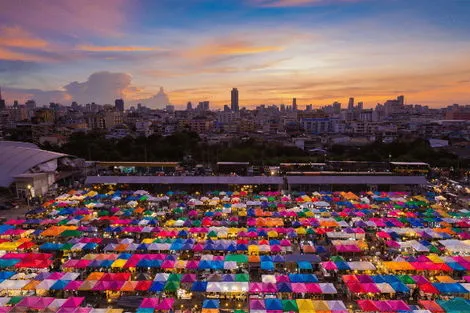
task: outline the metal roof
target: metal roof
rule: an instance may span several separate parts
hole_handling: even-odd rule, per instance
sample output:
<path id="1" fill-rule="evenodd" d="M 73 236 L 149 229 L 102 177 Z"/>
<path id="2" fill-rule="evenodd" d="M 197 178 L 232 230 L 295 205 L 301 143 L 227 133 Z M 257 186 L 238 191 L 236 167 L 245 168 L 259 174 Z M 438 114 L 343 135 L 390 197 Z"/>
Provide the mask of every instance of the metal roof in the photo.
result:
<path id="1" fill-rule="evenodd" d="M 393 176 L 389 175 L 385 176 L 377 176 L 373 175 L 365 176 L 345 176 L 338 175 L 334 176 L 286 176 L 289 185 L 423 185 L 427 183 L 425 176 Z"/>
<path id="2" fill-rule="evenodd" d="M 174 184 L 176 185 L 181 184 L 210 185 L 279 185 L 283 184 L 283 178 L 276 176 L 88 176 L 86 180 L 86 184 L 92 184 L 107 183 L 112 184 L 116 183 L 123 184 Z"/>
<path id="3" fill-rule="evenodd" d="M 0 186 L 7 187 L 14 181 L 14 177 L 27 172 L 30 169 L 40 164 L 56 159 L 67 156 L 66 154 L 58 153 L 39 149 L 36 145 L 19 142 L 19 143 L 8 141 L 0 141 Z"/>

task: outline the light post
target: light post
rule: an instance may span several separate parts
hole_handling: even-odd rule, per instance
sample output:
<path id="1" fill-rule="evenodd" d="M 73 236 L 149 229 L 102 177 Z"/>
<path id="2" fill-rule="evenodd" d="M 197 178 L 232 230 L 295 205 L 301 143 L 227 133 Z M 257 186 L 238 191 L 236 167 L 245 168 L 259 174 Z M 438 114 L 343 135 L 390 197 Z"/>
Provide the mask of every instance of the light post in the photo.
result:
<path id="1" fill-rule="evenodd" d="M 27 186 L 27 194 L 26 194 L 28 209 L 30 206 L 30 202 L 31 190 L 32 186 L 29 184 Z"/>

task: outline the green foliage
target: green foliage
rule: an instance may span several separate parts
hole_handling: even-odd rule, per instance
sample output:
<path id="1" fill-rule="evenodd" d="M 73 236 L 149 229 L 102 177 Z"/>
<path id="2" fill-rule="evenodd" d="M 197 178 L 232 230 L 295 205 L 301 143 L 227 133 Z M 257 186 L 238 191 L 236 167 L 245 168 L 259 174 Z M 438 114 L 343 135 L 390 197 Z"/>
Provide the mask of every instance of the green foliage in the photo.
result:
<path id="1" fill-rule="evenodd" d="M 312 156 L 295 147 L 287 147 L 279 143 L 260 143 L 250 139 L 246 141 L 236 141 L 211 145 L 201 140 L 196 133 L 185 131 L 164 137 L 157 135 L 135 138 L 129 137 L 119 140 L 108 140 L 103 133 L 94 132 L 86 134 L 82 133 L 74 134 L 70 137 L 69 142 L 61 147 L 45 146 L 47 149 L 66 153 L 90 160 L 109 161 L 182 161 L 185 156 L 191 155 L 193 160 L 198 163 L 209 163 L 214 164 L 219 161 L 227 161 L 240 162 L 247 161 L 254 165 L 276 165 L 282 162 L 325 162 L 325 156 Z M 395 142 L 388 144 L 377 142 L 363 147 L 353 147 L 333 145 L 329 150 L 326 160 L 386 161 L 420 161 L 429 163 L 433 166 L 461 168 L 470 166 L 469 162 L 460 161 L 452 154 L 442 151 L 432 149 L 425 140 L 416 140 L 411 142 Z"/>

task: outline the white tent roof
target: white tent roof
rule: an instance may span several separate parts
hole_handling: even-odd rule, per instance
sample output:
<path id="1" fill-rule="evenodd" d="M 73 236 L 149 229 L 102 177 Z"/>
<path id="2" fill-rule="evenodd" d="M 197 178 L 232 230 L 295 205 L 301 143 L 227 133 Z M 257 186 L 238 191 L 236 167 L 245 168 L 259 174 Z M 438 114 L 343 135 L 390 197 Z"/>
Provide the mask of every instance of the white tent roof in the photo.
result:
<path id="1" fill-rule="evenodd" d="M 13 183 L 14 177 L 25 173 L 32 168 L 43 163 L 56 159 L 67 156 L 66 154 L 58 153 L 39 149 L 38 147 L 32 144 L 25 144 L 20 142 L 0 141 L 0 186 L 7 187 Z"/>

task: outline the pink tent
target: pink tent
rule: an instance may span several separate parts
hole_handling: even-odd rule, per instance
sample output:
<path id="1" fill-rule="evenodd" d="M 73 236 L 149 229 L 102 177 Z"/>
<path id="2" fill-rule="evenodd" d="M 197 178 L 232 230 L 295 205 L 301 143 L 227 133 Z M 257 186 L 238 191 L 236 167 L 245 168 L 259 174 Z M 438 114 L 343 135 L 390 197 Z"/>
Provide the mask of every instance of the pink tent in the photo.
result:
<path id="1" fill-rule="evenodd" d="M 337 267 L 335 263 L 331 261 L 326 261 L 328 262 L 321 262 L 321 266 L 326 270 L 337 270 Z"/>
<path id="2" fill-rule="evenodd" d="M 388 301 L 384 301 L 382 300 L 380 301 L 375 301 L 375 305 L 378 309 L 379 311 L 384 312 L 390 312 L 394 311 L 389 304 Z"/>
<path id="3" fill-rule="evenodd" d="M 292 283 L 291 286 L 292 292 L 297 293 L 306 293 L 307 291 L 307 287 L 306 289 L 305 283 Z"/>
<path id="4" fill-rule="evenodd" d="M 197 269 L 199 264 L 199 261 L 191 260 L 186 263 L 186 268 L 189 269 Z"/>
<path id="5" fill-rule="evenodd" d="M 253 310 L 266 310 L 265 304 L 264 301 L 255 299 L 251 299 L 250 302 L 250 306 L 249 304 L 250 311 Z"/>
<path id="6" fill-rule="evenodd" d="M 156 308 L 158 306 L 159 300 L 158 298 L 144 298 L 139 307 L 140 308 Z"/>
<path id="7" fill-rule="evenodd" d="M 375 301 L 369 300 L 358 300 L 357 302 L 362 311 L 367 311 L 365 312 L 374 311 L 379 311 L 379 309 L 376 304 Z"/>
<path id="8" fill-rule="evenodd" d="M 181 282 L 184 283 L 191 283 L 197 280 L 196 274 L 184 274 L 182 277 Z"/>
<path id="9" fill-rule="evenodd" d="M 249 285 L 249 292 L 252 293 L 256 293 L 261 292 L 262 288 L 262 286 L 260 282 L 250 282 Z"/>
<path id="10" fill-rule="evenodd" d="M 273 293 L 277 292 L 277 286 L 273 283 L 262 283 L 261 285 L 262 289 L 261 290 L 266 293 Z"/>
<path id="11" fill-rule="evenodd" d="M 410 307 L 402 300 L 387 300 L 388 304 L 389 304 L 393 311 L 411 311 Z"/>
<path id="12" fill-rule="evenodd" d="M 83 297 L 69 297 L 64 303 L 62 306 L 62 308 L 75 308 L 79 306 L 83 302 L 85 298 Z"/>
<path id="13" fill-rule="evenodd" d="M 67 284 L 67 286 L 65 286 L 64 290 L 78 290 L 81 285 L 82 285 L 83 281 L 75 280 L 77 281 L 72 281 Z"/>
<path id="14" fill-rule="evenodd" d="M 174 261 L 166 260 L 161 264 L 161 268 L 164 269 L 173 269 L 175 267 L 175 263 L 177 262 Z"/>
<path id="15" fill-rule="evenodd" d="M 288 282 L 286 283 L 290 282 L 289 276 L 287 275 L 277 275 L 276 277 L 276 281 L 277 283 L 284 282 Z"/>
<path id="16" fill-rule="evenodd" d="M 35 297 L 29 296 L 31 297 L 26 297 L 21 300 L 16 306 L 17 307 L 22 307 L 34 309 L 41 309 L 39 310 L 45 309 L 53 302 L 54 298 L 50 297 Z"/>
<path id="17" fill-rule="evenodd" d="M 157 310 L 171 310 L 173 307 L 174 302 L 175 302 L 174 298 L 165 298 L 160 301 L 156 307 Z"/>
<path id="18" fill-rule="evenodd" d="M 317 283 L 306 283 L 305 285 L 307 290 L 307 294 L 308 293 L 322 294 L 322 291 L 320 287 Z"/>
<path id="19" fill-rule="evenodd" d="M 5 313 L 9 312 L 12 308 L 13 307 L 0 307 L 0 313 Z"/>
<path id="20" fill-rule="evenodd" d="M 377 287 L 375 283 L 365 283 L 361 284 L 363 289 L 366 293 L 381 293 L 380 289 Z"/>

